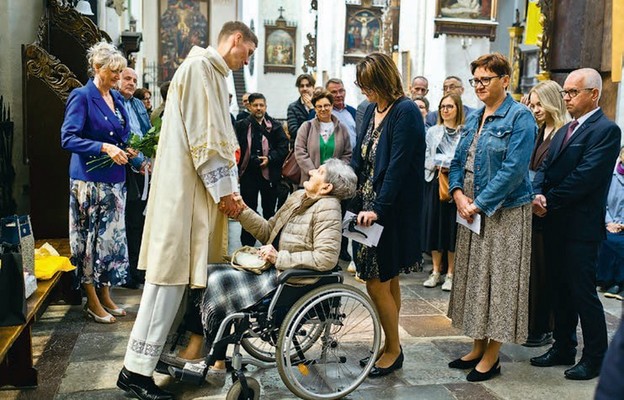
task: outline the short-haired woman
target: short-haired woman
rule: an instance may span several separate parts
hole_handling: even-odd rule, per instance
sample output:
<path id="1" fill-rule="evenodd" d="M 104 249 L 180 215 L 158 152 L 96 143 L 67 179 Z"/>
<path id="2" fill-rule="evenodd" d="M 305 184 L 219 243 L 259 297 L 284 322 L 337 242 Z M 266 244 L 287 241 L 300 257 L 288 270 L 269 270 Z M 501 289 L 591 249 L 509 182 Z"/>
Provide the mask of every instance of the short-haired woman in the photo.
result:
<path id="1" fill-rule="evenodd" d="M 303 123 L 296 134 L 295 147 L 295 157 L 301 170 L 301 186 L 309 177 L 309 171 L 319 168 L 325 161 L 331 158 L 337 158 L 349 163 L 352 155 L 352 151 L 347 127 L 332 113 L 334 98 L 332 94 L 323 88 L 314 92 L 311 102 L 316 112 L 316 117 Z"/>
<path id="2" fill-rule="evenodd" d="M 384 227 L 377 247 L 367 247 L 354 242 L 354 260 L 360 278 L 366 281 L 366 288 L 379 313 L 386 340 L 369 377 L 379 377 L 387 375 L 402 367 L 404 357 L 399 338 L 399 314 L 401 303 L 399 273 L 421 261 L 421 215 L 423 192 L 425 137 L 423 118 L 412 100 L 404 96 L 400 76 L 396 66 L 390 57 L 381 53 L 370 53 L 356 67 L 357 85 L 371 103 L 364 114 L 361 132 L 358 132 L 358 142 L 351 163 L 358 177 L 358 191 L 350 208 L 356 213 L 358 225 L 369 226 L 376 222 Z"/>
<path id="3" fill-rule="evenodd" d="M 460 217 L 472 224 L 478 214 L 481 219 L 480 233 L 476 233 L 464 226 L 458 226 L 454 276 L 448 314 L 455 326 L 474 339 L 472 351 L 449 363 L 449 368 L 472 369 L 467 376 L 467 381 L 485 381 L 500 373 L 499 356 L 500 348 L 503 342 L 523 343 L 527 337 L 528 315 L 528 294 L 531 244 L 532 191 L 528 167 L 536 136 L 537 126 L 528 108 L 514 101 L 510 94 L 506 93 L 510 81 L 511 67 L 506 58 L 498 53 L 482 55 L 471 63 L 473 78 L 469 80 L 477 96 L 486 105 L 471 113 L 465 124 L 449 173 L 449 190 L 456 204 Z"/>
<path id="4" fill-rule="evenodd" d="M 72 153 L 69 167 L 70 189 L 69 233 L 72 263 L 77 267 L 76 274 L 86 293 L 87 301 L 83 312 L 97 323 L 114 323 L 116 316 L 122 316 L 126 313 L 110 298 L 110 287 L 125 284 L 128 266 L 128 253 L 124 218 L 126 195 L 124 184 L 126 178 L 124 165 L 129 162 L 129 157 L 124 149 L 130 132 L 129 118 L 123 105 L 121 95 L 115 90 L 122 70 L 126 67 L 126 60 L 114 46 L 105 42 L 100 42 L 88 49 L 88 61 L 93 77 L 86 85 L 71 92 L 67 102 L 65 116 L 61 131 L 61 146 Z M 88 162 L 106 154 L 113 161 L 110 167 L 93 169 Z"/>

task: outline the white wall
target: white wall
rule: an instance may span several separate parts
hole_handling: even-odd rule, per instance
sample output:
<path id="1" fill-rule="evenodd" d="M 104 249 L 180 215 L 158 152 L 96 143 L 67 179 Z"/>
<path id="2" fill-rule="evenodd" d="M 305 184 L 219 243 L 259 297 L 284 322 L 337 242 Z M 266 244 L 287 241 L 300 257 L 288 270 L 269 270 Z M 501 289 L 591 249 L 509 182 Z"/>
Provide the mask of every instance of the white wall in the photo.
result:
<path id="1" fill-rule="evenodd" d="M 43 1 L 3 0 L 0 4 L 0 40 L 2 52 L 0 59 L 0 93 L 3 97 L 5 106 L 9 106 L 14 124 L 13 155 L 13 163 L 16 173 L 13 196 L 18 205 L 18 213 L 26 213 L 29 209 L 28 198 L 25 194 L 25 188 L 29 181 L 29 170 L 23 157 L 24 150 L 23 145 L 24 140 L 22 103 L 22 68 L 21 45 L 35 42 L 39 20 L 43 16 L 45 9 Z"/>

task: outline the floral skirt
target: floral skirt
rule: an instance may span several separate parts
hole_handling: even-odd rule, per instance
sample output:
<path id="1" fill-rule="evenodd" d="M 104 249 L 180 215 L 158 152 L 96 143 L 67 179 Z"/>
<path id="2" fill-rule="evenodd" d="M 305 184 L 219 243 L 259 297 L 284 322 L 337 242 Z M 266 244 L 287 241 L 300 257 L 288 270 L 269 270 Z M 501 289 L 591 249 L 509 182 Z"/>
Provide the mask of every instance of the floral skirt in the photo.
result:
<path id="1" fill-rule="evenodd" d="M 125 210 L 126 190 L 123 182 L 117 183 L 87 182 L 70 178 L 70 195 L 69 234 L 72 264 L 77 267 L 76 272 L 79 284 L 91 284 L 98 288 L 105 286 L 116 286 L 124 284 L 126 280 L 128 267 L 128 254 L 125 223 Z"/>

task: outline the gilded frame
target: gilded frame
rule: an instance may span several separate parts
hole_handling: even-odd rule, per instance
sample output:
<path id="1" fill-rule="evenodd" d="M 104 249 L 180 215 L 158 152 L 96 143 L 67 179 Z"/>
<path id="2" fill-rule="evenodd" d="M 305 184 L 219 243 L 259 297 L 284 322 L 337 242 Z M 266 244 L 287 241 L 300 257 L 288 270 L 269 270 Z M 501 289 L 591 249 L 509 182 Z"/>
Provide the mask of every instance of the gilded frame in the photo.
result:
<path id="1" fill-rule="evenodd" d="M 296 37 L 296 32 L 297 28 L 295 23 L 288 22 L 281 16 L 275 22 L 271 21 L 265 21 L 265 41 L 264 64 L 264 73 L 288 73 L 295 74 L 296 67 L 296 52 L 297 46 Z"/>
<path id="2" fill-rule="evenodd" d="M 382 8 L 373 6 L 367 7 L 356 5 L 347 4 L 346 9 L 344 44 L 343 64 L 353 63 L 357 63 L 369 53 L 377 51 L 381 51 L 381 44 L 383 32 L 383 12 Z"/>

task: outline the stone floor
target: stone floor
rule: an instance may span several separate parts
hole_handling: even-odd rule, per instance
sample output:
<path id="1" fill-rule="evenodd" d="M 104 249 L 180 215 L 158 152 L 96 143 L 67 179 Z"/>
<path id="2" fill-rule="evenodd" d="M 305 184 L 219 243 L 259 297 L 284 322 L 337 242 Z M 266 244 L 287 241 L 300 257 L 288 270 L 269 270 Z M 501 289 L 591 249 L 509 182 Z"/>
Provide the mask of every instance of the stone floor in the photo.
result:
<path id="1" fill-rule="evenodd" d="M 529 349 L 518 345 L 503 345 L 501 358 L 502 374 L 488 382 L 475 384 L 465 381 L 465 372 L 448 369 L 447 363 L 469 349 L 471 341 L 452 326 L 445 316 L 449 295 L 438 287 L 434 289 L 422 288 L 422 282 L 427 278 L 424 272 L 401 276 L 403 305 L 400 318 L 402 344 L 406 357 L 403 369 L 389 376 L 376 380 L 366 380 L 348 399 L 473 399 L 477 400 L 498 399 L 520 400 L 564 398 L 568 400 L 579 399 L 592 399 L 597 380 L 578 382 L 566 380 L 563 376 L 564 367 L 536 368 L 529 365 L 529 358 L 540 354 L 548 348 Z M 36 389 L 19 391 L 15 390 L 0 391 L 0 400 L 17 399 L 56 399 L 60 400 L 87 399 L 124 399 L 124 393 L 115 387 L 118 372 L 122 366 L 127 340 L 138 308 L 141 290 L 114 289 L 113 297 L 128 310 L 128 316 L 111 325 L 96 324 L 85 319 L 80 306 L 51 305 L 34 327 L 33 342 L 40 384 Z M 164 375 L 156 374 L 157 383 L 176 393 L 178 399 L 224 399 L 231 382 L 221 387 L 183 385 Z M 252 370 L 250 374 L 261 382 L 263 399 L 279 400 L 295 398 L 281 381 L 276 367 L 262 370 Z M 610 338 L 615 333 L 621 315 L 622 302 L 601 297 L 604 303 Z M 231 228 L 231 245 L 236 246 L 238 241 L 236 225 Z M 347 276 L 347 284 L 364 287 Z"/>

